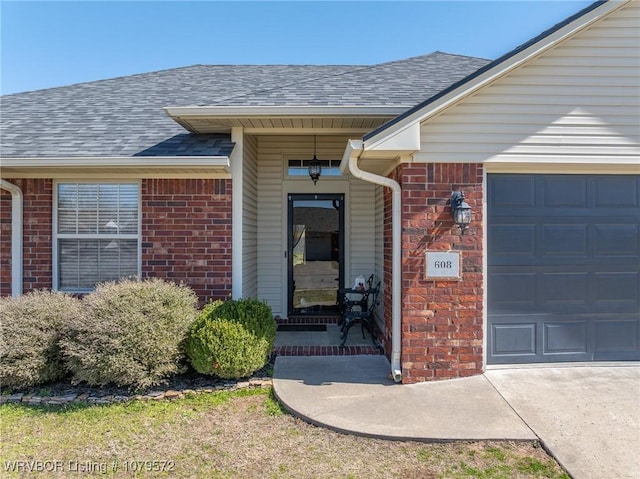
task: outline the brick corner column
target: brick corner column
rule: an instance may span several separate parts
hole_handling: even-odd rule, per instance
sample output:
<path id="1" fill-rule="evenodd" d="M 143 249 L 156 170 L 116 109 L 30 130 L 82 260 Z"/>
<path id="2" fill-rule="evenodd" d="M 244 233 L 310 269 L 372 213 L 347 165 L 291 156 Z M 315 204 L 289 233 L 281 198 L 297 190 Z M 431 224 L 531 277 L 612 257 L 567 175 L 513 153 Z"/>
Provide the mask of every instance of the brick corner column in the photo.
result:
<path id="1" fill-rule="evenodd" d="M 403 280 L 402 315 L 402 355 L 403 383 L 409 383 L 470 376 L 482 373 L 483 359 L 483 203 L 483 166 L 479 164 L 419 164 L 401 165 L 396 172 L 403 189 L 402 236 L 402 276 Z M 460 281 L 425 280 L 425 255 L 426 251 L 461 251 L 462 277 Z M 450 210 L 450 199 L 452 191 L 463 191 L 466 201 L 472 208 L 472 223 L 463 236 L 452 220 Z"/>

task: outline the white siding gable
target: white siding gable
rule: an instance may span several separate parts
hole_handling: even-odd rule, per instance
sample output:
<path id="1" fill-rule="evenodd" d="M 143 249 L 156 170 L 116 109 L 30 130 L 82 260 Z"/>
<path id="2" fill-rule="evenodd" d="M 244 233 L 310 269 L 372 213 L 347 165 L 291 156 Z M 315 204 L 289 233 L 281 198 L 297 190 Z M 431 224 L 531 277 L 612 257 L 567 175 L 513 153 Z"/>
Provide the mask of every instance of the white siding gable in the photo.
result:
<path id="1" fill-rule="evenodd" d="M 638 2 L 632 2 L 546 52 L 421 125 L 421 150 L 415 156 L 415 161 L 430 162 L 564 163 L 585 164 L 639 164 L 640 157 L 640 7 Z"/>

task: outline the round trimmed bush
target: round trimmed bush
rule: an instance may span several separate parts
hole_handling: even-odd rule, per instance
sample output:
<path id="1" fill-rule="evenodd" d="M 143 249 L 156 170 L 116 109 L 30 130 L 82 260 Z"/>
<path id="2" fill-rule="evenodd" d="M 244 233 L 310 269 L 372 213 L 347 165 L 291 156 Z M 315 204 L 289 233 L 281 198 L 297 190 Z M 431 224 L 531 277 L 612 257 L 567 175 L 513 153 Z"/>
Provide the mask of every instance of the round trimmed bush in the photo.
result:
<path id="1" fill-rule="evenodd" d="M 61 293 L 42 290 L 36 290 L 19 297 L 0 297 L 0 325 L 2 333 L 0 337 L 0 382 L 3 388 L 14 389 L 29 387 L 59 380 L 65 377 L 66 372 L 59 344 L 62 332 L 69 323 L 82 321 L 83 316 L 81 302 L 77 298 Z"/>
<path id="2" fill-rule="evenodd" d="M 167 378 L 184 370 L 184 344 L 191 324 L 197 313 L 196 307 L 197 299 L 195 294 L 189 287 L 157 279 L 148 279 L 141 281 L 127 279 L 117 282 L 111 282 L 98 285 L 96 290 L 83 299 L 86 315 L 86 321 L 77 321 L 70 325 L 67 335 L 61 342 L 68 367 L 73 374 L 74 383 L 85 382 L 91 385 L 106 385 L 111 383 L 121 386 L 142 389 L 162 383 Z"/>
<path id="3" fill-rule="evenodd" d="M 240 378 L 245 377 L 264 366 L 268 359 L 275 339 L 276 325 L 271 309 L 266 303 L 251 299 L 222 302 L 218 301 L 207 305 L 192 324 L 187 345 L 187 353 L 195 370 L 204 374 L 214 374 L 223 378 Z"/>

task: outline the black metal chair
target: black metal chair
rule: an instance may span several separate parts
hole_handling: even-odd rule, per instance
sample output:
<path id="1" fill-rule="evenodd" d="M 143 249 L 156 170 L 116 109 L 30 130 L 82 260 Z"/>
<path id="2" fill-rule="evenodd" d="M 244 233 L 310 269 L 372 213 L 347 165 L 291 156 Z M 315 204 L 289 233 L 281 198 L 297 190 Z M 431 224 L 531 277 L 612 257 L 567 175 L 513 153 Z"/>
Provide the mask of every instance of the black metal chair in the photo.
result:
<path id="1" fill-rule="evenodd" d="M 366 281 L 366 289 L 362 289 L 342 288 L 338 290 L 338 306 L 340 314 L 343 315 L 346 311 L 351 310 L 355 307 L 359 307 L 361 312 L 368 309 L 368 298 L 370 290 L 373 288 L 374 276 L 372 273 Z M 343 325 L 343 317 L 338 324 Z M 353 297 L 357 295 L 357 299 Z"/>
<path id="2" fill-rule="evenodd" d="M 361 322 L 363 340 L 365 337 L 365 328 L 369 331 L 374 346 L 379 347 L 375 337 L 374 322 L 374 311 L 377 304 L 380 291 L 381 282 L 379 281 L 375 287 L 371 287 L 373 282 L 373 274 L 367 282 L 369 287 L 365 290 L 349 289 L 344 290 L 345 296 L 350 295 L 360 294 L 361 298 L 357 300 L 348 299 L 344 301 L 344 308 L 342 316 L 341 337 L 341 348 L 345 345 L 349 331 L 355 322 Z"/>

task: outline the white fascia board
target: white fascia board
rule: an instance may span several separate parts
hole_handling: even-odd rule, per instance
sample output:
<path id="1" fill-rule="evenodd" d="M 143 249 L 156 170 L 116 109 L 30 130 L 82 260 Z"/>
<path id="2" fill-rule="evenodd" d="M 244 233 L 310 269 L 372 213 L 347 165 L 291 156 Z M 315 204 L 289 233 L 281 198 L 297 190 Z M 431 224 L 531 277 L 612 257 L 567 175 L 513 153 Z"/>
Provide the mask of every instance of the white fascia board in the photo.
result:
<path id="1" fill-rule="evenodd" d="M 0 167 L 5 168 L 58 168 L 62 167 L 105 168 L 111 167 L 179 168 L 191 167 L 204 168 L 221 168 L 228 172 L 230 166 L 229 157 L 225 156 L 175 156 L 163 157 L 62 157 L 40 158 L 1 158 Z"/>
<path id="2" fill-rule="evenodd" d="M 382 105 L 378 106 L 292 106 L 284 105 L 282 106 L 168 106 L 163 108 L 166 114 L 173 119 L 205 117 L 240 118 L 263 117 L 318 117 L 329 116 L 334 117 L 349 116 L 397 116 L 404 112 L 413 105 L 397 106 Z"/>
<path id="3" fill-rule="evenodd" d="M 391 137 L 399 135 L 415 123 L 419 124 L 470 95 L 546 51 L 617 9 L 632 0 L 610 0 L 603 4 L 522 51 L 516 54 L 461 86 L 422 108 L 417 110 L 401 120 L 367 139 L 365 143 L 365 150 L 377 149 Z"/>

